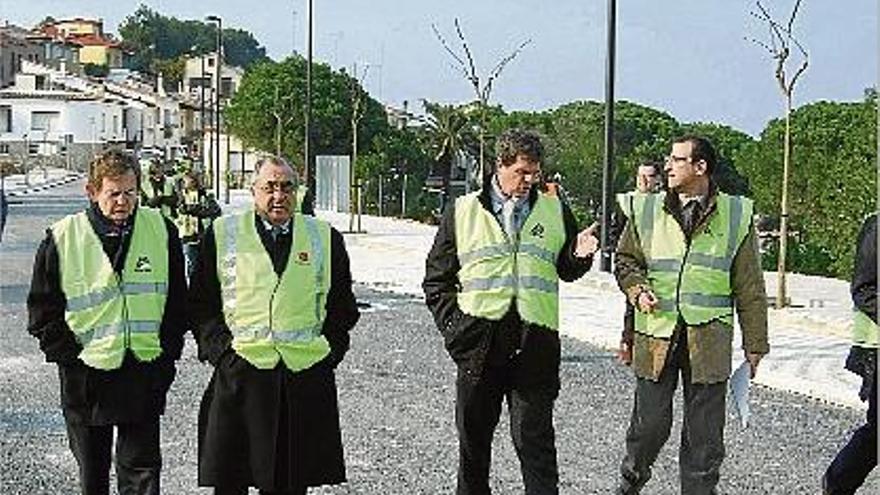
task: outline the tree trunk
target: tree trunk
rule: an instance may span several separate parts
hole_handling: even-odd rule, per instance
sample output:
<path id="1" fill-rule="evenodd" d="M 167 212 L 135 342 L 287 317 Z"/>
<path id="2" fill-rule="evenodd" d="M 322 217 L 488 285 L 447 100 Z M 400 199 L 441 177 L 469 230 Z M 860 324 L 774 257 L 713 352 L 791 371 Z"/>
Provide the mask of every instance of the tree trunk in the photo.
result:
<path id="1" fill-rule="evenodd" d="M 781 209 L 779 231 L 779 247 L 777 271 L 778 283 L 775 304 L 775 309 L 782 309 L 787 305 L 786 298 L 786 264 L 788 205 L 788 182 L 790 166 L 791 148 L 791 95 L 789 92 L 786 97 L 783 170 L 781 200 Z"/>
<path id="2" fill-rule="evenodd" d="M 353 137 L 352 144 L 352 155 L 349 166 L 349 210 L 350 214 L 349 225 L 349 231 L 354 232 L 355 205 L 353 199 L 354 195 L 355 173 L 355 164 L 357 157 L 357 148 L 358 124 L 356 119 L 352 119 L 352 133 Z M 360 215 L 360 210 L 358 209 L 357 214 Z M 358 224 L 358 231 L 360 231 L 360 227 Z"/>

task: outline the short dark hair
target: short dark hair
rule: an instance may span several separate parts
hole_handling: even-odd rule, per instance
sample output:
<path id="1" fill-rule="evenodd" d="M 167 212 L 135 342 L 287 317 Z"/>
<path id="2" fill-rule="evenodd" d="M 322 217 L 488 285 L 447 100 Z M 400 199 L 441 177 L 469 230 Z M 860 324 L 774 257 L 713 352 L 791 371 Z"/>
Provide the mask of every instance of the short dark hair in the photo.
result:
<path id="1" fill-rule="evenodd" d="M 707 138 L 698 135 L 688 134 L 674 139 L 672 143 L 691 143 L 692 147 L 691 158 L 696 161 L 703 160 L 707 163 L 707 175 L 711 176 L 714 172 L 717 162 L 717 155 L 715 150 L 711 143 Z"/>
<path id="2" fill-rule="evenodd" d="M 528 160 L 535 163 L 542 163 L 544 156 L 544 148 L 537 133 L 531 131 L 513 128 L 504 132 L 497 138 L 495 147 L 496 157 L 499 163 L 504 166 L 508 166 L 512 164 L 516 161 L 518 156 L 523 156 Z"/>
<path id="3" fill-rule="evenodd" d="M 640 163 L 636 168 L 644 167 L 648 167 L 653 169 L 658 178 L 662 176 L 664 166 L 662 161 L 654 160 L 648 160 Z"/>

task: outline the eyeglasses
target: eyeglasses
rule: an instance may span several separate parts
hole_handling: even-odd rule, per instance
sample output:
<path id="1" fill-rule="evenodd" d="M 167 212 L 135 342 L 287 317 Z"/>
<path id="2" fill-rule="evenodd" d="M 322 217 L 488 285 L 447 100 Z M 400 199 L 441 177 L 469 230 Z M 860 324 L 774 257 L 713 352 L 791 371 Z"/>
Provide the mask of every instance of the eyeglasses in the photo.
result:
<path id="1" fill-rule="evenodd" d="M 270 194 L 276 191 L 281 192 L 285 194 L 289 194 L 293 192 L 295 188 L 294 182 L 290 181 L 286 181 L 278 182 L 272 181 L 268 181 L 257 187 L 259 190 L 265 193 Z"/>

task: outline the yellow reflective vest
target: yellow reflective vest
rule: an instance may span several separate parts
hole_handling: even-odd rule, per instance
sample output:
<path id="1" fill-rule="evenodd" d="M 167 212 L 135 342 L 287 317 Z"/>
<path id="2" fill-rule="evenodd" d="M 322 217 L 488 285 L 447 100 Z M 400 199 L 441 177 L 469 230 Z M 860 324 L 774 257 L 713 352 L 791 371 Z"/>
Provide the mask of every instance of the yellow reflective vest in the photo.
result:
<path id="1" fill-rule="evenodd" d="M 83 347 L 79 357 L 87 366 L 108 371 L 120 367 L 128 348 L 139 361 L 152 361 L 162 353 L 159 331 L 164 312 L 169 276 L 167 239 L 168 234 L 162 216 L 155 210 L 140 208 L 136 211 L 132 236 L 121 274 L 117 275 L 88 219 L 85 212 L 66 217 L 50 227 L 58 250 L 61 288 L 66 298 L 65 321 Z"/>
<path id="2" fill-rule="evenodd" d="M 225 321 L 233 336 L 232 346 L 235 352 L 259 369 L 272 369 L 282 360 L 287 368 L 294 372 L 308 368 L 329 355 L 330 349 L 328 342 L 321 332 L 326 313 L 325 304 L 330 282 L 330 228 L 328 224 L 310 216 L 295 213 L 292 223 L 292 247 L 284 272 L 278 276 L 256 229 L 254 209 L 249 209 L 241 213 L 223 217 L 214 223 L 214 232 L 217 249 L 217 272 L 221 287 Z"/>
<path id="3" fill-rule="evenodd" d="M 853 344 L 859 347 L 877 349 L 878 347 L 878 335 L 880 331 L 877 324 L 868 316 L 864 312 L 854 309 L 853 334 Z"/>
<path id="4" fill-rule="evenodd" d="M 455 199 L 455 232 L 457 255 L 461 266 L 458 274 L 461 290 L 457 296 L 458 305 L 463 312 L 470 315 L 496 321 L 502 319 L 515 299 L 517 312 L 525 322 L 532 323 L 554 330 L 558 330 L 558 277 L 555 262 L 565 242 L 565 234 L 561 203 L 558 196 L 540 192 L 523 226 L 518 240 L 509 239 L 495 217 L 481 205 L 478 191 Z"/>
<path id="5" fill-rule="evenodd" d="M 753 203 L 749 199 L 718 192 L 716 199 L 716 210 L 704 229 L 695 233 L 689 246 L 680 226 L 673 216 L 663 210 L 665 193 L 633 195 L 633 220 L 646 259 L 649 284 L 659 300 L 659 307 L 649 314 L 636 312 L 635 331 L 657 338 L 667 338 L 671 336 L 680 315 L 687 325 L 695 327 L 717 319 L 733 327 L 733 303 L 731 295 L 730 270 L 737 251 L 748 233 L 752 221 Z"/>
<path id="6" fill-rule="evenodd" d="M 174 185 L 171 179 L 166 177 L 163 183 L 163 187 L 162 191 L 155 191 L 153 185 L 148 176 L 141 178 L 141 188 L 147 198 L 153 198 L 159 195 L 166 196 L 172 196 L 175 194 Z M 159 209 L 166 218 L 172 219 L 172 211 L 170 207 L 166 205 L 162 205 Z"/>

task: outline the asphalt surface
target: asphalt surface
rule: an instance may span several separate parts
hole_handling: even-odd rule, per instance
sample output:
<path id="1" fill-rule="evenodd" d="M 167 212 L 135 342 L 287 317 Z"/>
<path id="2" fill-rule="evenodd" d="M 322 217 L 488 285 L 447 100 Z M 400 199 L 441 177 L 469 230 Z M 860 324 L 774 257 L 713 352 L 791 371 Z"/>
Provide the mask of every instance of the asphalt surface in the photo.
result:
<path id="1" fill-rule="evenodd" d="M 336 494 L 429 494 L 454 492 L 457 456 L 454 422 L 454 366 L 447 357 L 426 308 L 420 300 L 356 286 L 358 300 L 370 304 L 353 333 L 352 350 L 337 371 L 349 483 L 313 490 L 309 493 Z M 76 463 L 67 448 L 65 429 L 59 406 L 57 373 L 54 366 L 44 362 L 35 340 L 26 333 L 26 299 L 33 257 L 46 225 L 83 205 L 81 184 L 76 183 L 15 199 L 0 248 L 0 319 L 4 345 L 0 346 L 0 401 L 0 494 L 76 493 Z M 743 431 L 731 415 L 726 432 L 727 457 L 722 470 L 721 494 L 816 494 L 822 471 L 855 427 L 864 422 L 863 413 L 796 395 L 756 387 L 752 396 L 752 425 Z M 630 370 L 616 363 L 608 352 L 568 338 L 563 340 L 562 389 L 555 411 L 561 494 L 611 493 L 615 484 L 635 383 Z M 196 423 L 199 400 L 211 373 L 210 366 L 198 362 L 190 338 L 169 396 L 168 410 L 162 420 L 163 492 L 170 494 L 211 493 L 196 486 Z M 508 432 L 506 413 L 499 424 L 494 447 L 492 485 L 495 493 L 522 493 L 521 479 Z M 651 494 L 678 494 L 677 453 L 680 418 L 676 418 L 674 429 L 655 466 L 654 477 L 643 492 Z M 875 472 L 861 492 L 878 493 L 880 476 Z"/>

